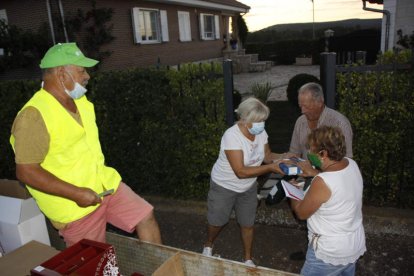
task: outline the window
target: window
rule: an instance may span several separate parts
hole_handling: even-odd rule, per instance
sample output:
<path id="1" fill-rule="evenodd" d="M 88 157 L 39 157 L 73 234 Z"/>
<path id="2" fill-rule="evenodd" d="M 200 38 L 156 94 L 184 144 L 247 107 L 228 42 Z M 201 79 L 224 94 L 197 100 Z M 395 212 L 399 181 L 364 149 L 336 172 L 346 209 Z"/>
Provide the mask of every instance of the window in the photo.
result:
<path id="1" fill-rule="evenodd" d="M 191 31 L 190 16 L 189 12 L 179 11 L 178 10 L 178 14 L 179 32 L 179 40 L 182 41 L 190 41 L 192 40 L 191 35 Z"/>
<path id="2" fill-rule="evenodd" d="M 206 14 L 201 13 L 200 16 L 200 31 L 201 39 L 204 40 L 211 40 L 218 39 L 220 38 L 219 21 L 219 17 L 218 15 Z"/>
<path id="3" fill-rule="evenodd" d="M 4 9 L 0 9 L 0 20 L 2 20 L 6 25 L 8 24 L 8 20 L 6 10 Z"/>
<path id="4" fill-rule="evenodd" d="M 145 44 L 165 42 L 165 41 L 169 41 L 168 26 L 167 14 L 165 10 L 146 9 L 136 8 L 132 8 L 132 19 L 134 38 L 134 43 L 141 43 Z"/>
<path id="5" fill-rule="evenodd" d="M 7 14 L 5 9 L 0 9 L 0 21 L 2 21 L 2 25 L 4 23 L 7 27 L 8 23 Z M 4 48 L 0 48 L 0 56 L 4 56 Z"/>
<path id="6" fill-rule="evenodd" d="M 159 31 L 158 16 L 158 12 L 156 11 L 152 11 L 140 10 L 139 15 L 139 22 L 141 38 L 142 41 L 158 41 L 159 39 Z"/>

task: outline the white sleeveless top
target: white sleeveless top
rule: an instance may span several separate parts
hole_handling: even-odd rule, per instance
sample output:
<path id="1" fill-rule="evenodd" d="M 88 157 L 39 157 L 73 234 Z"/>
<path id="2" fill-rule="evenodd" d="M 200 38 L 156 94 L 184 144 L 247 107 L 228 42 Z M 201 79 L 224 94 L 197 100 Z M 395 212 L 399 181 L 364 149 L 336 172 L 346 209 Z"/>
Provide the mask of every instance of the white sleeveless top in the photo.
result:
<path id="1" fill-rule="evenodd" d="M 354 160 L 347 158 L 349 162 L 348 166 L 340 171 L 328 172 L 323 172 L 317 175 L 322 178 L 331 192 L 331 196 L 327 202 L 323 203 L 319 209 L 307 220 L 308 226 L 308 237 L 310 245 L 315 250 L 315 254 L 317 258 L 334 265 L 344 265 L 355 262 L 366 250 L 362 213 L 362 203 L 363 181 L 358 166 Z"/>

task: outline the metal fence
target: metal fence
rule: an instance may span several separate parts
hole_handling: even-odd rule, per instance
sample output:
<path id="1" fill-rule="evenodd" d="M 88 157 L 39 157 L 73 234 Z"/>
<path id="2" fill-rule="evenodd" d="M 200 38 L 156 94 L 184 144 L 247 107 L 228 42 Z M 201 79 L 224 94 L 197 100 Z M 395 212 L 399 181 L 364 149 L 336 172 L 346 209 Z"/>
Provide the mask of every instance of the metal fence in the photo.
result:
<path id="1" fill-rule="evenodd" d="M 336 74 L 340 73 L 361 72 L 359 73 L 370 72 L 396 72 L 400 70 L 414 70 L 414 49 L 412 52 L 412 59 L 410 63 L 401 64 L 396 62 L 392 64 L 387 64 L 365 65 L 365 52 L 361 51 L 353 52 L 345 52 L 338 55 L 334 52 L 325 52 L 321 53 L 321 59 L 320 72 L 321 82 L 325 92 L 325 98 L 327 106 L 333 108 L 337 108 L 336 99 L 337 101 L 336 88 Z M 359 66 L 349 66 L 356 63 L 361 65 Z"/>
<path id="2" fill-rule="evenodd" d="M 218 74 L 213 70 L 215 62 L 211 61 L 210 63 L 212 71 L 202 75 L 203 80 L 207 79 L 214 80 L 223 79 L 224 83 L 224 87 L 223 96 L 224 94 L 225 107 L 226 123 L 229 127 L 233 125 L 235 121 L 235 116 L 234 112 L 235 108 L 233 98 L 234 85 L 233 84 L 233 63 L 231 59 L 227 59 L 222 62 L 223 74 Z M 173 68 L 177 70 L 181 70 L 182 65 L 180 64 L 173 66 L 162 66 L 159 58 L 156 65 L 157 70 L 164 67 L 169 70 Z M 202 62 L 198 63 L 200 70 L 202 72 Z"/>
<path id="3" fill-rule="evenodd" d="M 324 88 L 326 103 L 329 107 L 340 110 L 351 122 L 354 132 L 354 157 L 359 163 L 364 179 L 365 186 L 364 197 L 374 204 L 413 208 L 414 204 L 414 121 L 414 52 L 412 52 L 412 60 L 406 63 L 396 62 L 395 56 L 384 63 L 379 62 L 375 65 L 365 65 L 361 62 L 357 63 L 336 64 L 337 58 L 336 53 L 323 53 L 321 67 L 321 81 Z"/>

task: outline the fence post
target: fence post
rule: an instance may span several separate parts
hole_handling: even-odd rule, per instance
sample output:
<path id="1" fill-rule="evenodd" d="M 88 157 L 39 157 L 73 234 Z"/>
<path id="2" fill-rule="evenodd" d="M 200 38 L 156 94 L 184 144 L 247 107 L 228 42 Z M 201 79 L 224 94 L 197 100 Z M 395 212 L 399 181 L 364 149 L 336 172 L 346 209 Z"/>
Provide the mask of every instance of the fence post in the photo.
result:
<path id="1" fill-rule="evenodd" d="M 233 96 L 233 82 L 232 65 L 232 61 L 231 59 L 227 59 L 223 61 L 224 89 L 224 94 L 226 113 L 226 122 L 229 127 L 233 125 L 234 123 L 234 117 Z"/>
<path id="2" fill-rule="evenodd" d="M 321 60 L 320 71 L 321 83 L 324 90 L 325 98 L 325 102 L 328 107 L 335 109 L 335 104 L 336 92 L 335 88 L 336 76 L 336 52 L 322 52 L 321 55 Z"/>

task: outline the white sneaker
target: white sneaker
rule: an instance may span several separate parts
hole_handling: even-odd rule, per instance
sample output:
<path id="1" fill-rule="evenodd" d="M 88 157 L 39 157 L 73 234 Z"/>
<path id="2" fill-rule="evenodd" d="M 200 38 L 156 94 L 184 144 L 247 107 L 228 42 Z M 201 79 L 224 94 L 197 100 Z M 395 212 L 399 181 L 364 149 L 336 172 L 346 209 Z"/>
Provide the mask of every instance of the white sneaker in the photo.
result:
<path id="1" fill-rule="evenodd" d="M 204 247 L 202 253 L 202 255 L 211 257 L 212 255 L 212 247 Z"/>
<path id="2" fill-rule="evenodd" d="M 256 266 L 253 261 L 249 259 L 250 260 L 247 260 L 243 263 L 246 265 L 252 267 L 256 267 Z"/>

